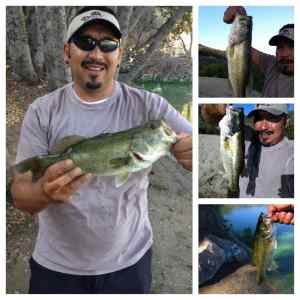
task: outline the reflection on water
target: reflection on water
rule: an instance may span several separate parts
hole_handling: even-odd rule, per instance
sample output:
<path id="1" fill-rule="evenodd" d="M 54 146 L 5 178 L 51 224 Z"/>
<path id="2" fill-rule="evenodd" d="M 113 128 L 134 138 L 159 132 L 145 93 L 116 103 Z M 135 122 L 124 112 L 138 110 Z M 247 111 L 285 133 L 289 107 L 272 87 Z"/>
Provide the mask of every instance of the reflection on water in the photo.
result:
<path id="1" fill-rule="evenodd" d="M 158 94 L 167 99 L 177 110 L 181 112 L 184 104 L 192 101 L 192 84 L 186 83 L 163 83 L 147 82 L 145 83 L 138 83 L 137 86 L 139 87 Z"/>
<path id="2" fill-rule="evenodd" d="M 291 225 L 276 224 L 277 236 L 277 247 L 274 252 L 274 259 L 277 266 L 277 270 L 268 274 L 268 278 L 273 286 L 282 292 L 287 293 L 293 293 L 294 271 L 294 227 Z M 222 215 L 234 232 L 247 244 L 252 247 L 252 244 L 256 225 L 260 212 L 267 213 L 267 205 L 226 205 L 221 208 Z"/>

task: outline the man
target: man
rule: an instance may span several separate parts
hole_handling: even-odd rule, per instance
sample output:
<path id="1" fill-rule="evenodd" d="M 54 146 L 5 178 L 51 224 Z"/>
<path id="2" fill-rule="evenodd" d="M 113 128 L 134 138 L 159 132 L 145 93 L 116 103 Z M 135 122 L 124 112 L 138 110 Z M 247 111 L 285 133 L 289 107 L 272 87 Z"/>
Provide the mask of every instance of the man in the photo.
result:
<path id="1" fill-rule="evenodd" d="M 278 34 L 272 37 L 268 43 L 272 46 L 276 46 L 276 57 L 264 53 L 252 48 L 251 55 L 252 63 L 258 66 L 265 78 L 264 85 L 262 93 L 263 97 L 294 97 L 294 24 L 287 24 L 280 29 Z M 236 14 L 247 15 L 245 8 L 241 6 L 229 6 L 225 12 L 223 19 L 225 23 L 233 23 Z"/>
<path id="2" fill-rule="evenodd" d="M 11 190 L 15 206 L 32 214 L 38 213 L 39 221 L 39 230 L 37 240 L 30 264 L 31 268 L 30 293 L 149 293 L 151 283 L 151 257 L 152 233 L 147 207 L 147 194 L 149 169 L 133 173 L 126 184 L 117 189 L 112 178 L 84 174 L 70 159 L 50 166 L 40 180 L 33 182 L 31 173 L 15 175 Z M 177 133 L 184 132 L 178 136 L 178 141 L 174 146 L 172 151 L 178 162 L 188 169 L 192 170 L 192 152 L 191 125 L 160 96 L 134 88 L 113 80 L 120 63 L 122 51 L 120 41 L 122 35 L 118 21 L 112 10 L 106 7 L 84 7 L 75 17 L 69 25 L 64 46 L 64 59 L 71 69 L 73 82 L 35 101 L 29 108 L 23 122 L 17 154 L 17 162 L 33 156 L 46 154 L 62 138 L 73 134 L 89 137 L 105 132 L 115 132 L 141 125 L 150 120 L 163 118 Z"/>
<path id="3" fill-rule="evenodd" d="M 285 135 L 285 130 L 288 120 L 288 104 L 257 104 L 254 110 L 249 113 L 248 117 L 253 117 L 253 128 L 245 125 L 245 168 L 243 176 L 241 176 L 239 181 L 240 191 L 240 197 L 256 197 L 269 198 L 267 197 L 277 198 L 281 197 L 286 198 L 292 198 L 294 195 L 294 159 L 293 142 L 287 139 Z M 219 121 L 225 113 L 226 105 L 220 104 L 204 104 L 201 108 L 202 115 L 206 122 Z"/>

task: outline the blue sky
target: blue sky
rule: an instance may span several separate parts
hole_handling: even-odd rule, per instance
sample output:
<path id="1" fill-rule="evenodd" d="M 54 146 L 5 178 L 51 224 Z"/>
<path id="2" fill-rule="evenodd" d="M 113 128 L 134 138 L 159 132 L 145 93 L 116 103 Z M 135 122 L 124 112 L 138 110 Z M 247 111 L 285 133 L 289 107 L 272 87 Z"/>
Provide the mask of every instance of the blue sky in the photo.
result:
<path id="1" fill-rule="evenodd" d="M 238 107 L 243 107 L 244 109 L 245 115 L 247 115 L 250 111 L 254 109 L 255 105 L 256 104 L 233 104 L 233 106 Z M 294 109 L 294 105 L 292 104 L 288 104 L 288 109 L 289 111 L 293 111 Z"/>
<path id="2" fill-rule="evenodd" d="M 268 44 L 270 38 L 277 33 L 282 26 L 288 23 L 294 23 L 294 8 L 291 6 L 245 6 L 248 15 L 253 17 L 252 44 L 253 47 L 263 52 L 276 55 L 275 54 L 276 47 L 272 46 Z M 228 36 L 230 31 L 231 25 L 223 22 L 223 16 L 227 6 L 199 6 L 198 33 L 198 40 L 201 44 L 222 50 L 225 50 L 227 46 Z"/>

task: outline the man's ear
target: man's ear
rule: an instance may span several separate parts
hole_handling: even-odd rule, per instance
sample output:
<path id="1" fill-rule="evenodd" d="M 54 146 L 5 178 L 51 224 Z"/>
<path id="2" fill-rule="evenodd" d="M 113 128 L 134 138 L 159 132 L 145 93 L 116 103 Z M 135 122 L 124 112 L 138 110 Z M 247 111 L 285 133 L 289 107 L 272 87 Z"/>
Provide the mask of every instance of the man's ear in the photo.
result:
<path id="1" fill-rule="evenodd" d="M 123 48 L 120 47 L 118 50 L 119 50 L 118 57 L 118 68 L 120 65 L 121 61 L 123 52 Z"/>
<path id="2" fill-rule="evenodd" d="M 64 62 L 67 64 L 69 64 L 71 56 L 70 53 L 70 43 L 65 43 L 64 46 Z"/>

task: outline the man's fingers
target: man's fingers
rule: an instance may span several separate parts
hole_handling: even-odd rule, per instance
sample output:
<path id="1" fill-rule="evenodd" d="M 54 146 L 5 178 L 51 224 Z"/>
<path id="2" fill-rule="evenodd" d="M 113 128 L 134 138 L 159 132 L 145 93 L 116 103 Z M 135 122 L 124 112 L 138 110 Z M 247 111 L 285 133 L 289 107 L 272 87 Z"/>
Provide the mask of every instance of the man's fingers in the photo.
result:
<path id="1" fill-rule="evenodd" d="M 286 214 L 283 220 L 284 225 L 285 224 L 293 224 L 293 221 L 294 217 L 293 213 L 289 212 L 287 213 Z"/>
<path id="2" fill-rule="evenodd" d="M 188 150 L 188 151 L 176 153 L 176 156 L 177 160 L 191 160 L 192 158 L 192 150 Z"/>
<path id="3" fill-rule="evenodd" d="M 46 171 L 44 177 L 46 180 L 47 181 L 52 181 L 59 177 L 65 173 L 73 169 L 74 168 L 74 164 L 72 160 L 68 159 L 68 160 L 61 161 L 50 166 Z"/>
<path id="4" fill-rule="evenodd" d="M 82 175 L 82 170 L 79 168 L 77 167 L 59 177 L 53 181 L 48 181 L 44 182 L 43 187 L 44 190 L 47 195 L 51 196 L 51 194 L 70 183 L 71 182 L 77 177 Z"/>
<path id="5" fill-rule="evenodd" d="M 81 186 L 83 184 L 87 182 L 92 176 L 93 175 L 89 173 L 80 176 L 71 182 L 66 188 L 68 188 L 69 192 L 72 194 L 78 190 Z"/>
<path id="6" fill-rule="evenodd" d="M 178 164 L 179 163 L 186 169 L 190 171 L 192 171 L 192 160 L 178 160 Z"/>
<path id="7" fill-rule="evenodd" d="M 184 152 L 188 151 L 192 149 L 192 137 L 191 135 L 183 134 L 179 134 L 177 137 L 178 141 L 172 146 L 172 152 L 175 153 Z"/>

